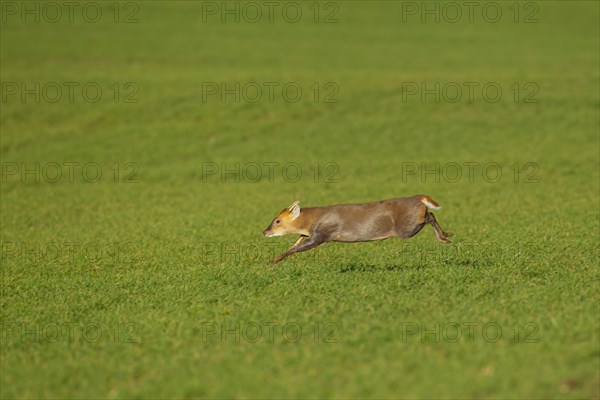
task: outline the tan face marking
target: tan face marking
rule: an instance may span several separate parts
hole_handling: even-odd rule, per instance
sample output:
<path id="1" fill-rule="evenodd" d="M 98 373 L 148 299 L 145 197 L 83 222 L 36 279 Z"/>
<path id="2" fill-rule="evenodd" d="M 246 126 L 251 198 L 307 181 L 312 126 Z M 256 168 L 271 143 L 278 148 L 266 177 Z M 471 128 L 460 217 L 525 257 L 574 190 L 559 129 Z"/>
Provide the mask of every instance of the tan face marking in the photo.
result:
<path id="1" fill-rule="evenodd" d="M 269 226 L 263 232 L 264 235 L 268 237 L 280 236 L 297 233 L 297 229 L 294 224 L 294 220 L 296 220 L 300 214 L 300 208 L 298 200 L 287 208 L 281 211 L 273 220 Z"/>

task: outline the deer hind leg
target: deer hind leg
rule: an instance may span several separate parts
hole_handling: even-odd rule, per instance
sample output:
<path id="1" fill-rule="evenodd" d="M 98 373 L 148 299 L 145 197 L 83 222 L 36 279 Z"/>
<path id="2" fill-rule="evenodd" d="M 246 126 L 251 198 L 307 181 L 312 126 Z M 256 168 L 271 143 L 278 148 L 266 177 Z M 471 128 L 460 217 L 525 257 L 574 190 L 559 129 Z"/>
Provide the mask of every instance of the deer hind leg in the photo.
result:
<path id="1" fill-rule="evenodd" d="M 450 242 L 446 239 L 454 235 L 452 232 L 447 232 L 443 231 L 443 230 L 437 221 L 433 213 L 427 212 L 425 218 L 425 223 L 430 223 L 433 227 L 435 231 L 436 237 L 437 240 L 442 243 L 448 243 Z"/>

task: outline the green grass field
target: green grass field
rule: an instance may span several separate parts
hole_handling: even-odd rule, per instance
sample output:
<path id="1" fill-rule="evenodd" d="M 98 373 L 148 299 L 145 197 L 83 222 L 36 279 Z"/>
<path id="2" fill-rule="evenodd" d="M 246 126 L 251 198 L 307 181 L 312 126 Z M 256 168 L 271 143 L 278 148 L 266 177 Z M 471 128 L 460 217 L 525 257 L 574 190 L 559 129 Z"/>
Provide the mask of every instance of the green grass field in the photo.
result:
<path id="1" fill-rule="evenodd" d="M 596 398 L 600 397 L 599 251 L 599 3 L 591 1 L 502 2 L 477 4 L 470 22 L 466 7 L 454 23 L 455 10 L 437 2 L 350 1 L 277 3 L 270 18 L 262 2 L 83 2 L 69 15 L 65 4 L 58 2 L 60 17 L 48 3 L 24 3 L 1 1 L 1 221 L 2 263 L 0 396 L 4 398 Z M 296 241 L 296 237 L 264 238 L 261 233 L 279 211 L 297 199 L 305 206 L 370 201 L 426 193 L 444 206 L 436 215 L 443 228 L 455 232 L 451 245 L 438 244 L 429 225 L 413 239 L 351 244 L 332 243 L 291 257 L 271 268 L 267 261 Z M 424 6 L 439 10 L 440 19 L 420 12 Z"/>

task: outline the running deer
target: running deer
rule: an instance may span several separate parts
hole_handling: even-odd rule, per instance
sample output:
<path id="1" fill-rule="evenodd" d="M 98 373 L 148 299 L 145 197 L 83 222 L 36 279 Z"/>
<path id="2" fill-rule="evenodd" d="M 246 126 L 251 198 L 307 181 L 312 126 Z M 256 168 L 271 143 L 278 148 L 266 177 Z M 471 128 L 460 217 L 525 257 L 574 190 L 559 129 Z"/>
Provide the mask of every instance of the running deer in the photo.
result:
<path id="1" fill-rule="evenodd" d="M 438 210 L 442 207 L 428 195 L 416 195 L 411 197 L 399 198 L 367 203 L 332 205 L 334 206 L 300 208 L 298 200 L 280 212 L 262 233 L 268 237 L 299 234 L 299 238 L 289 250 L 272 260 L 270 264 L 275 264 L 294 253 L 306 251 L 327 242 L 358 242 L 382 240 L 392 237 L 409 238 L 414 236 L 422 229 L 425 224 L 432 224 L 437 240 L 442 243 L 449 243 L 448 237 L 453 236 L 452 232 L 444 232 L 429 209 Z"/>

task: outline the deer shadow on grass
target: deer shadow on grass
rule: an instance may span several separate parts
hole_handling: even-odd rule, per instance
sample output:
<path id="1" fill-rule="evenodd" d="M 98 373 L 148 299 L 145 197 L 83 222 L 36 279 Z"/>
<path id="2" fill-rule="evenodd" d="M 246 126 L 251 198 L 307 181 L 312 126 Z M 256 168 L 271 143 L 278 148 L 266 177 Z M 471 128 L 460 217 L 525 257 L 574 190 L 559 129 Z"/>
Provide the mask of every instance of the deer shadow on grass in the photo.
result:
<path id="1" fill-rule="evenodd" d="M 428 269 L 435 268 L 435 265 L 427 264 L 425 263 L 416 265 L 396 264 L 395 263 L 391 264 L 385 263 L 381 264 L 363 263 L 348 263 L 350 264 L 338 265 L 338 272 L 341 273 L 364 272 L 372 273 L 376 272 L 387 271 L 405 271 L 424 270 Z"/>
<path id="2" fill-rule="evenodd" d="M 367 272 L 396 271 L 404 272 L 411 271 L 421 271 L 445 267 L 464 268 L 479 269 L 490 265 L 489 260 L 484 257 L 480 258 L 464 257 L 459 258 L 438 260 L 433 262 L 424 260 L 414 260 L 405 262 L 401 261 L 382 262 L 378 264 L 374 263 L 357 262 L 341 263 L 336 265 L 338 272 L 342 273 L 357 272 Z"/>

